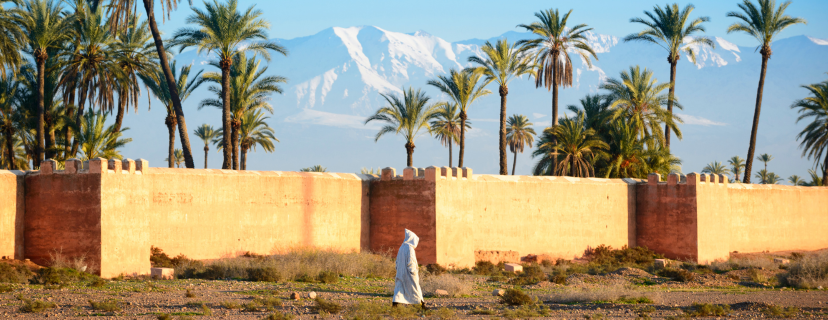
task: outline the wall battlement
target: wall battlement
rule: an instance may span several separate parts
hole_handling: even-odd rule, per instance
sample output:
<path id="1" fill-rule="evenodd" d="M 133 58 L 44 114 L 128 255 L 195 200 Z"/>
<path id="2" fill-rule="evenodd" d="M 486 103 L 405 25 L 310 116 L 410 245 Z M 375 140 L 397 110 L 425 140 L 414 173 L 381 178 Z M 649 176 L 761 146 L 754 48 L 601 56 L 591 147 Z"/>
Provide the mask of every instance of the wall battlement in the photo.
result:
<path id="1" fill-rule="evenodd" d="M 828 249 L 828 188 L 730 184 L 725 175 L 690 173 L 686 175 L 670 174 L 663 183 L 657 174 L 651 174 L 646 180 L 523 176 L 480 175 L 465 167 L 406 167 L 399 176 L 394 168 L 385 168 L 377 175 L 332 173 L 150 168 L 147 160 L 110 160 L 99 158 L 83 162 L 74 158 L 66 161 L 64 170 L 56 170 L 57 162 L 46 160 L 39 171 L 0 171 L 0 255 L 45 263 L 56 250 L 69 257 L 84 257 L 105 277 L 149 272 L 149 246 L 162 247 L 169 255 L 183 254 L 195 259 L 215 259 L 250 252 L 265 254 L 290 247 L 316 247 L 347 251 L 369 250 L 395 253 L 403 238 L 403 229 L 410 229 L 420 236 L 419 261 L 457 267 L 470 267 L 483 252 L 502 252 L 523 256 L 530 254 L 569 259 L 583 255 L 585 249 L 603 244 L 615 247 L 643 245 L 669 257 L 704 262 L 727 258 L 732 251 L 745 252 Z"/>

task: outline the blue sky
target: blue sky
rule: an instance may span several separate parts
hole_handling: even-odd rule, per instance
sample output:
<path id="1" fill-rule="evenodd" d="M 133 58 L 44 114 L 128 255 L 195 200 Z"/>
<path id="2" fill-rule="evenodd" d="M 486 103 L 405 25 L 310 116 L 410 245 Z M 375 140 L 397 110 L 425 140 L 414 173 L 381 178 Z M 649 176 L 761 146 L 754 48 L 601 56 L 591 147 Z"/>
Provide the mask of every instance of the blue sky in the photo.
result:
<path id="1" fill-rule="evenodd" d="M 572 22 L 586 23 L 598 33 L 619 36 L 623 36 L 641 29 L 641 25 L 629 23 L 630 18 L 643 16 L 643 10 L 651 10 L 654 4 L 663 5 L 668 2 L 645 0 L 611 1 L 607 0 L 555 1 L 522 0 L 509 2 L 485 0 L 481 1 L 447 1 L 443 0 L 399 1 L 366 0 L 362 1 L 265 1 L 239 0 L 240 7 L 245 8 L 255 4 L 272 24 L 271 37 L 287 39 L 310 35 L 329 27 L 340 26 L 372 25 L 399 32 L 411 32 L 422 30 L 451 42 L 473 38 L 489 38 L 510 30 L 519 30 L 514 27 L 522 23 L 530 23 L 535 20 L 533 14 L 541 9 L 556 8 L 563 10 L 573 9 Z M 786 12 L 790 15 L 808 19 L 808 26 L 794 26 L 784 31 L 779 38 L 803 34 L 828 40 L 828 19 L 824 19 L 828 8 L 828 0 L 795 0 Z M 707 16 L 712 20 L 706 26 L 710 35 L 725 36 L 727 26 L 736 20 L 725 16 L 727 12 L 738 10 L 737 4 L 741 1 L 695 1 L 691 2 L 679 2 L 680 7 L 690 3 L 695 4 L 694 17 Z M 160 26 L 168 35 L 184 25 L 185 19 L 191 12 L 186 1 L 182 1 L 172 19 Z M 727 38 L 738 45 L 753 46 L 756 42 L 748 36 L 735 35 Z M 194 6 L 203 7 L 202 1 L 194 0 Z"/>

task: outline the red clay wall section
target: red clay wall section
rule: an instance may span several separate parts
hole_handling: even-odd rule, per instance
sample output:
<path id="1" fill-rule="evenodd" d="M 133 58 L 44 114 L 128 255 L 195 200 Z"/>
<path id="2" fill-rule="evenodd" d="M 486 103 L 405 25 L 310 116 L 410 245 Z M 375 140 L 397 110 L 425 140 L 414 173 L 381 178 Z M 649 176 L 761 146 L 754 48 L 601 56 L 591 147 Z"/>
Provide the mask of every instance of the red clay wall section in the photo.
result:
<path id="1" fill-rule="evenodd" d="M 403 180 L 398 178 L 392 180 L 372 182 L 370 196 L 370 250 L 376 252 L 386 252 L 395 257 L 404 239 L 404 230 L 409 229 L 421 239 L 416 250 L 419 263 L 424 264 L 437 263 L 437 249 L 435 205 L 435 184 L 424 179 L 414 180 Z"/>
<path id="2" fill-rule="evenodd" d="M 671 259 L 686 260 L 696 260 L 698 255 L 696 187 L 686 184 L 668 184 L 663 182 L 656 184 L 640 184 L 636 186 L 636 242 L 637 246 L 643 246 L 662 254 Z"/>
<path id="3" fill-rule="evenodd" d="M 23 243 L 24 235 L 25 197 L 25 173 L 21 171 L 4 171 L 0 170 L 0 256 L 9 259 L 22 259 L 24 251 Z"/>

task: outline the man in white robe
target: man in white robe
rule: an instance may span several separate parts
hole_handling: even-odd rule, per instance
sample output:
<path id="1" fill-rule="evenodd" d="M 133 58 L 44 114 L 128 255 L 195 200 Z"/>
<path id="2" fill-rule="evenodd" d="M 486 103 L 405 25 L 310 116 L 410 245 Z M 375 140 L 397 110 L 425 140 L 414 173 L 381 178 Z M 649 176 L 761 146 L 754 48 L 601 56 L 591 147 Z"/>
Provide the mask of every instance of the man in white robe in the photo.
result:
<path id="1" fill-rule="evenodd" d="M 419 281 L 418 265 L 415 250 L 419 242 L 418 236 L 409 230 L 405 229 L 405 239 L 400 248 L 396 260 L 396 270 L 395 285 L 392 305 L 395 306 L 400 303 L 407 304 L 421 304 L 424 310 L 426 309 Z"/>

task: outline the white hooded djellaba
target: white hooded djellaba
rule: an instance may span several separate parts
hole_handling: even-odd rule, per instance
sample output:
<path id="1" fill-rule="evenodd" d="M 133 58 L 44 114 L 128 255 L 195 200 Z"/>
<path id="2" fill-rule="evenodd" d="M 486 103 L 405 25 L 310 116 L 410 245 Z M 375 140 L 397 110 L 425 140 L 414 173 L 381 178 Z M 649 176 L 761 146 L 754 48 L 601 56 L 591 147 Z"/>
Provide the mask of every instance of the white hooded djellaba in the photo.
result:
<path id="1" fill-rule="evenodd" d="M 415 249 L 419 242 L 418 236 L 409 230 L 405 229 L 405 239 L 398 252 L 396 260 L 396 275 L 393 302 L 397 303 L 412 304 L 419 304 L 423 302 L 422 291 L 419 282 L 418 264 L 414 248 Z"/>

